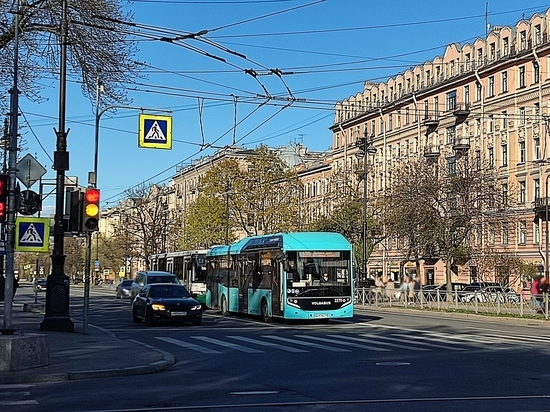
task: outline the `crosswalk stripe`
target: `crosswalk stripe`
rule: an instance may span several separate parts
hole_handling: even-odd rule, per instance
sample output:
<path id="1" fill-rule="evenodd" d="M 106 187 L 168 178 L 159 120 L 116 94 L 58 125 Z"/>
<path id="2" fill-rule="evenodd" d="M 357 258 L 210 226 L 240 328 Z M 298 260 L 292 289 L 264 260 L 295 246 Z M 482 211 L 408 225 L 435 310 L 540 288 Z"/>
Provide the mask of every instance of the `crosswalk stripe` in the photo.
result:
<path id="1" fill-rule="evenodd" d="M 264 353 L 264 352 L 256 349 L 220 340 L 204 336 L 191 336 L 191 338 L 200 340 L 206 342 L 221 346 L 248 353 Z"/>
<path id="2" fill-rule="evenodd" d="M 255 339 L 239 336 L 226 336 L 230 338 L 250 343 L 258 345 L 271 347 L 294 353 L 306 353 L 309 351 L 300 349 L 287 346 L 281 345 L 271 342 L 262 341 Z"/>
<path id="3" fill-rule="evenodd" d="M 335 339 L 328 339 L 314 336 L 304 335 L 299 335 L 299 337 L 304 338 L 310 339 L 318 341 L 336 344 L 341 345 L 363 349 L 374 351 L 392 351 L 389 349 L 376 347 L 374 346 L 360 344 L 351 342 L 347 342 L 343 341 L 334 334 Z"/>
<path id="4" fill-rule="evenodd" d="M 8 406 L 27 405 L 38 405 L 38 402 L 35 400 L 26 400 L 22 401 L 0 401 L 0 406 Z"/>
<path id="5" fill-rule="evenodd" d="M 186 342 L 168 337 L 155 337 L 156 339 L 170 343 L 179 346 L 189 349 L 201 352 L 201 353 L 210 354 L 220 354 L 221 352 L 204 347 Z"/>
<path id="6" fill-rule="evenodd" d="M 456 347 L 457 346 L 442 345 L 421 341 L 419 340 L 423 340 L 426 338 L 419 336 L 408 335 L 402 334 L 392 334 L 392 336 L 397 336 L 403 339 L 397 339 L 390 337 L 385 336 L 384 339 L 398 341 L 402 342 L 407 339 L 414 340 L 413 344 L 425 346 L 442 349 L 461 351 L 467 350 L 466 348 Z"/>
<path id="7" fill-rule="evenodd" d="M 377 336 L 361 334 L 362 338 L 358 338 L 343 336 L 342 338 L 354 341 L 363 342 L 379 345 L 387 346 L 392 347 L 414 351 L 429 351 L 429 349 L 423 348 L 413 347 L 407 344 L 402 345 L 393 343 L 377 341 L 376 339 L 381 337 Z M 329 336 L 335 336 L 334 334 Z"/>
<path id="8" fill-rule="evenodd" d="M 263 338 L 273 339 L 293 344 L 317 348 L 334 352 L 349 352 L 349 350 L 340 348 L 331 347 L 324 345 L 292 339 L 271 335 L 262 335 Z M 297 336 L 302 336 L 300 335 L 294 335 Z"/>
<path id="9" fill-rule="evenodd" d="M 423 331 L 421 335 L 428 336 L 432 340 L 436 341 L 447 342 L 451 340 L 459 341 L 469 343 L 491 344 L 499 343 L 499 341 L 490 337 L 486 336 L 482 336 L 465 334 L 444 334 L 436 332 Z"/>

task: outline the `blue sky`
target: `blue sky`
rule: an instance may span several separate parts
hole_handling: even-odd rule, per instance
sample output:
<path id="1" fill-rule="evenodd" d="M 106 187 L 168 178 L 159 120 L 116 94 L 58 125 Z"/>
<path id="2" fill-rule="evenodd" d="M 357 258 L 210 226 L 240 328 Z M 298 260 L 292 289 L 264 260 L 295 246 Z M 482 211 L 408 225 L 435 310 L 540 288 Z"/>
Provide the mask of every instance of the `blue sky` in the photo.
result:
<path id="1" fill-rule="evenodd" d="M 143 77 L 127 87 L 132 106 L 173 111 L 173 150 L 138 149 L 138 111 L 125 109 L 108 112 L 101 117 L 98 174 L 98 185 L 102 193 L 102 207 L 110 207 L 121 199 L 124 190 L 142 183 L 166 183 L 179 167 L 214 152 L 214 148 L 201 149 L 202 142 L 218 147 L 236 143 L 252 148 L 262 143 L 275 147 L 300 142 L 311 150 L 325 151 L 333 144 L 329 129 L 334 119 L 334 103 L 362 91 L 364 81 L 380 81 L 443 53 L 449 42 L 469 43 L 486 34 L 486 1 L 470 0 L 443 3 L 439 0 L 423 0 L 416 2 L 389 0 L 378 2 L 367 0 L 181 0 L 135 0 L 127 7 L 134 12 L 141 35 L 135 59 L 143 63 Z M 56 141 L 54 130 L 58 123 L 58 81 L 49 79 L 44 81 L 46 100 L 38 104 L 20 99 L 22 133 L 26 141 L 26 152 L 34 155 L 47 169 L 44 192 L 52 191 L 55 174 L 51 167 Z M 68 150 L 70 154 L 70 169 L 66 176 L 77 176 L 81 185 L 87 185 L 88 172 L 93 169 L 94 141 L 94 102 L 86 99 L 74 79 L 69 79 L 67 101 Z M 534 0 L 496 0 L 488 3 L 488 22 L 492 25 L 513 25 L 522 18 L 550 9 L 550 3 Z M 157 39 L 175 33 L 196 33 L 203 30 L 209 30 L 203 37 L 213 43 L 190 39 L 175 45 Z M 53 196 L 45 200 L 44 216 L 53 211 Z M 297 99 L 291 106 L 285 107 L 290 97 Z M 256 77 L 246 73 L 245 69 L 253 69 Z M 235 117 L 238 123 L 234 133 Z"/>

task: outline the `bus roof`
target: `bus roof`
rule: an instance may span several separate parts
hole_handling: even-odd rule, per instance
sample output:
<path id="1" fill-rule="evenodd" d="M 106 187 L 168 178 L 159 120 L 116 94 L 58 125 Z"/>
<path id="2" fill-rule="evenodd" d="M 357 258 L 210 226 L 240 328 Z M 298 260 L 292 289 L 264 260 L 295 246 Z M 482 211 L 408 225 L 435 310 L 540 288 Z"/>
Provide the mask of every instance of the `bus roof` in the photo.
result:
<path id="1" fill-rule="evenodd" d="M 230 245 L 216 246 L 212 247 L 206 256 L 220 256 L 230 254 L 238 254 L 243 252 L 274 247 L 278 247 L 285 251 L 331 251 L 335 250 L 344 251 L 351 251 L 352 246 L 345 237 L 338 233 L 330 232 L 295 232 L 291 233 L 280 233 L 269 235 L 263 235 L 250 237 L 242 239 Z"/>

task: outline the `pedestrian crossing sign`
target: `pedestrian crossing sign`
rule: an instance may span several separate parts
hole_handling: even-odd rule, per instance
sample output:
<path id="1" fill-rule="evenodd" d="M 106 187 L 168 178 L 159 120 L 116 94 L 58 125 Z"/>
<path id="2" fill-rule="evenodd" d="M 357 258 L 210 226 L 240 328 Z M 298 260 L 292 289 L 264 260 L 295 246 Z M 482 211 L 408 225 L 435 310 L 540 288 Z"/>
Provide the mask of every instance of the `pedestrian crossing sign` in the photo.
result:
<path id="1" fill-rule="evenodd" d="M 48 252 L 49 248 L 50 218 L 22 217 L 16 217 L 16 228 L 15 250 L 25 252 Z"/>
<path id="2" fill-rule="evenodd" d="M 172 120 L 171 116 L 142 114 L 139 115 L 139 138 L 138 147 L 143 148 L 171 149 L 172 143 Z"/>

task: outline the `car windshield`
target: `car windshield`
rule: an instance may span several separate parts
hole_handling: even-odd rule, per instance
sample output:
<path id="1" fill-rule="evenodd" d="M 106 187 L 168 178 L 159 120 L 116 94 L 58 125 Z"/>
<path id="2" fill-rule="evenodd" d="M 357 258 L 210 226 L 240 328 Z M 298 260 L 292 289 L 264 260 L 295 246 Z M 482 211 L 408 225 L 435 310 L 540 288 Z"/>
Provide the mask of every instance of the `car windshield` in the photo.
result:
<path id="1" fill-rule="evenodd" d="M 130 285 L 134 282 L 131 280 L 124 280 L 126 281 L 122 281 L 121 284 L 123 286 L 132 286 Z"/>
<path id="2" fill-rule="evenodd" d="M 177 284 L 177 277 L 173 276 L 162 276 L 158 275 L 160 276 L 151 276 L 147 279 L 149 284 L 162 283 L 170 283 Z"/>
<path id="3" fill-rule="evenodd" d="M 160 298 L 189 298 L 190 296 L 187 290 L 183 286 L 179 286 L 165 285 L 161 286 L 157 286 L 151 287 L 149 293 L 149 297 Z"/>

